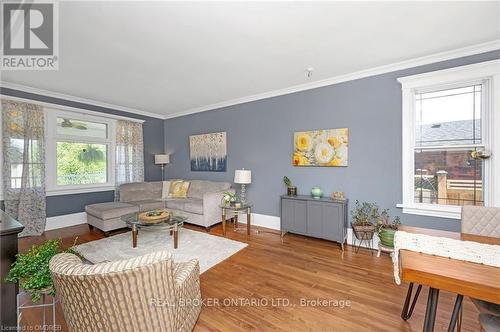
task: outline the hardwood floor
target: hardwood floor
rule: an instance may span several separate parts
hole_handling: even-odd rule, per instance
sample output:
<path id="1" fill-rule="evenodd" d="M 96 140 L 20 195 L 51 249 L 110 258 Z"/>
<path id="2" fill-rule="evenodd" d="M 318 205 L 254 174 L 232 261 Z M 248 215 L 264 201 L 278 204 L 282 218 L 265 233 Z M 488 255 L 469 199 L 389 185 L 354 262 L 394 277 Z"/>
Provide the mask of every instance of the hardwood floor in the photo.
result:
<path id="1" fill-rule="evenodd" d="M 278 234 L 263 233 L 248 235 L 232 231 L 232 227 L 228 227 L 227 237 L 250 244 L 246 248 L 201 275 L 201 288 L 205 304 L 194 331 L 266 331 L 270 330 L 307 331 L 422 331 L 427 291 L 423 290 L 412 318 L 405 323 L 400 317 L 402 306 L 408 285 L 395 285 L 393 277 L 392 263 L 388 255 L 377 258 L 375 252 L 362 249 L 356 254 L 349 245 L 343 253 L 338 244 L 326 241 L 289 234 L 282 240 Z M 42 242 L 49 238 L 61 238 L 66 246 L 72 245 L 75 235 L 79 244 L 104 237 L 100 231 L 89 231 L 86 224 L 47 232 L 44 236 L 20 240 L 20 251 L 24 251 L 33 244 Z M 446 331 L 454 301 L 454 294 L 440 292 L 439 303 L 435 331 Z M 462 331 L 479 331 L 477 312 L 470 300 L 465 299 Z M 23 316 L 22 325 L 39 325 L 40 312 L 30 308 Z M 221 235 L 221 225 L 211 228 L 211 234 Z M 56 320 L 59 324 L 65 320 L 59 307 Z M 329 305 L 323 307 L 318 300 L 327 300 Z M 204 232 L 204 228 L 190 226 L 186 227 Z M 66 331 L 66 325 L 62 323 L 61 330 Z M 182 247 L 182 234 L 179 242 Z"/>

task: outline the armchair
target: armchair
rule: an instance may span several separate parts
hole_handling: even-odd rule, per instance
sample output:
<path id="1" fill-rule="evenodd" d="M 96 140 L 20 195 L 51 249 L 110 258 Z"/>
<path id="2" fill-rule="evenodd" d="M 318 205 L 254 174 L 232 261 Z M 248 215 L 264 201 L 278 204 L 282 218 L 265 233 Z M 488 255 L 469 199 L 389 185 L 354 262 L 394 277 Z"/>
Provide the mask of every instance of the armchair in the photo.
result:
<path id="1" fill-rule="evenodd" d="M 134 258 L 120 261 L 102 263 L 94 265 L 83 264 L 80 258 L 74 255 L 65 253 L 54 256 L 49 265 L 57 294 L 60 300 L 69 330 L 78 332 L 103 331 L 192 331 L 201 310 L 201 298 L 199 278 L 199 264 L 196 259 L 185 263 L 173 263 L 170 252 L 160 251 Z"/>

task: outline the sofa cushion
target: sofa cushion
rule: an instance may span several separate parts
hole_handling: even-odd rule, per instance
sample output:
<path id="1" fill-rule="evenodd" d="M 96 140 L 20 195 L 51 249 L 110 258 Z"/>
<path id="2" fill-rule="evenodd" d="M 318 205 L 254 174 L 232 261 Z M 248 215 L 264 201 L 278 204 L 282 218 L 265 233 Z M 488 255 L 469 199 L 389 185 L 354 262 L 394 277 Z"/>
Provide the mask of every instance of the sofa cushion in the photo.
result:
<path id="1" fill-rule="evenodd" d="M 164 202 L 160 200 L 139 200 L 137 201 L 133 201 L 128 204 L 132 204 L 138 207 L 140 212 L 141 212 L 164 208 Z"/>
<path id="2" fill-rule="evenodd" d="M 194 198 L 189 198 L 185 200 L 184 207 L 184 211 L 196 214 L 203 214 L 203 201 L 202 199 Z"/>
<path id="3" fill-rule="evenodd" d="M 190 182 L 188 181 L 179 180 L 175 180 L 170 182 L 168 198 L 187 198 L 188 188 L 189 190 Z"/>
<path id="4" fill-rule="evenodd" d="M 184 205 L 187 199 L 168 199 L 166 202 L 166 207 L 170 209 L 180 210 L 183 211 L 184 209 Z"/>
<path id="5" fill-rule="evenodd" d="M 231 188 L 231 184 L 228 182 L 204 181 L 206 180 L 192 180 L 188 193 L 188 197 L 193 198 L 197 198 L 202 199 L 205 193 L 214 192 L 218 192 L 227 190 Z"/>
<path id="6" fill-rule="evenodd" d="M 126 214 L 138 212 L 139 210 L 137 206 L 131 204 L 120 202 L 109 202 L 105 203 L 98 203 L 85 206 L 85 211 L 89 214 L 96 217 L 104 220 L 109 219 L 118 218 Z"/>
<path id="7" fill-rule="evenodd" d="M 162 181 L 158 181 L 154 182 L 147 182 L 127 183 L 120 185 L 119 190 L 120 202 L 130 202 L 142 200 L 154 200 L 161 199 L 162 195 L 163 183 Z"/>

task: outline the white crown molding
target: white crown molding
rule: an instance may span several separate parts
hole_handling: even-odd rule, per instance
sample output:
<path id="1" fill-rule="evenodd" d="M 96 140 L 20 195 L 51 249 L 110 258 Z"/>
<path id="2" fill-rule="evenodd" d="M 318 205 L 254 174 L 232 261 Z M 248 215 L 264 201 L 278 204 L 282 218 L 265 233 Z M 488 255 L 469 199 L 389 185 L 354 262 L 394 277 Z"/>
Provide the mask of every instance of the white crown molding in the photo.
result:
<path id="1" fill-rule="evenodd" d="M 5 81 L 1 81 L 0 86 L 6 88 L 39 95 L 61 99 L 91 105 L 125 112 L 133 114 L 141 115 L 161 119 L 165 119 L 165 116 L 158 114 L 139 110 L 132 108 L 127 107 L 98 101 L 55 92 L 41 89 L 29 86 L 18 84 Z"/>
<path id="2" fill-rule="evenodd" d="M 190 109 L 165 116 L 165 119 L 169 119 L 196 113 L 213 110 L 221 108 L 249 102 L 293 93 L 336 84 L 354 80 L 401 70 L 444 61 L 472 55 L 496 50 L 500 50 L 500 38 L 493 41 L 453 50 L 447 51 L 390 64 L 376 67 L 347 74 L 299 85 L 244 97 L 225 101 L 213 104 Z"/>
<path id="3" fill-rule="evenodd" d="M 401 70 L 448 60 L 496 50 L 500 50 L 500 39 L 492 41 L 452 50 L 381 66 L 355 72 L 343 75 L 331 77 L 326 79 L 257 94 L 193 108 L 171 114 L 163 115 L 139 110 L 123 106 L 110 104 L 103 102 L 45 90 L 4 81 L 0 82 L 1 86 L 3 87 L 46 96 L 87 104 L 155 118 L 164 119 L 169 119 L 202 112 L 219 109 L 221 108 L 269 98 L 293 93 L 327 86 L 354 80 Z"/>

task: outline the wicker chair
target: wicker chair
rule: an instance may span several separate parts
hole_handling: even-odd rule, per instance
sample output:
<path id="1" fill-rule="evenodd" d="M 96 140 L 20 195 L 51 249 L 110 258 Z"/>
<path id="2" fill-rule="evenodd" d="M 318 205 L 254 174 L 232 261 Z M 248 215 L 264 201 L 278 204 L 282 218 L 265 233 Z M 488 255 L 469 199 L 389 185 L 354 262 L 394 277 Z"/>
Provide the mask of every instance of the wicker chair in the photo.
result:
<path id="1" fill-rule="evenodd" d="M 74 332 L 117 331 L 192 331 L 201 310 L 201 298 L 199 278 L 199 265 L 197 260 L 192 260 L 186 263 L 172 263 L 171 254 L 165 251 L 161 251 L 126 260 L 89 265 L 82 263 L 81 259 L 74 255 L 65 253 L 54 256 L 49 264 L 57 295 L 60 300 L 69 330 Z"/>
<path id="2" fill-rule="evenodd" d="M 486 236 L 493 237 L 500 237 L 500 208 L 494 207 L 464 206 L 462 208 L 461 233 L 463 233 Z M 471 299 L 480 313 L 479 320 L 484 331 L 500 331 L 500 305 L 472 298 Z M 496 330 L 492 329 L 496 326 Z"/>

